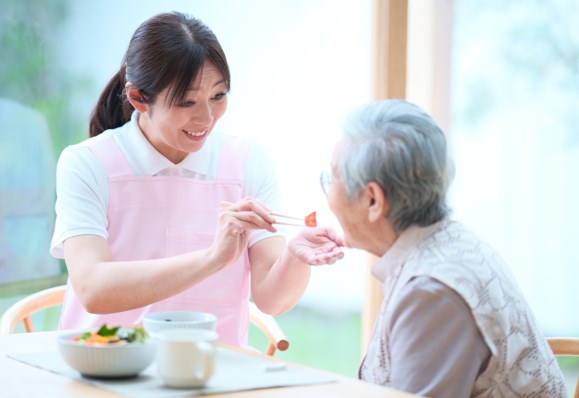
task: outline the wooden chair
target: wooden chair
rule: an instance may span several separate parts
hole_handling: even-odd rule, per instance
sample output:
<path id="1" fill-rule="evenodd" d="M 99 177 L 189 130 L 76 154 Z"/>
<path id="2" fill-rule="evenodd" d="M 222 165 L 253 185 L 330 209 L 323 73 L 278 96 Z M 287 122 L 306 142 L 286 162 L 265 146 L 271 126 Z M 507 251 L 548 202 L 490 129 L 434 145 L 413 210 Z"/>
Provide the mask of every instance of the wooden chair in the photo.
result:
<path id="1" fill-rule="evenodd" d="M 64 297 L 66 286 L 62 285 L 46 289 L 35 293 L 20 300 L 7 309 L 0 320 L 0 335 L 10 334 L 14 332 L 19 323 L 23 321 L 25 332 L 33 332 L 34 328 L 31 319 L 31 315 L 36 312 L 60 305 L 64 301 Z M 289 343 L 284 333 L 273 316 L 261 312 L 254 303 L 250 302 L 249 309 L 250 322 L 255 325 L 262 331 L 267 338 L 269 343 L 265 351 L 267 355 L 273 356 L 277 350 L 284 351 L 288 349 Z"/>
<path id="2" fill-rule="evenodd" d="M 554 337 L 550 337 L 546 339 L 549 345 L 555 356 L 579 356 L 579 338 L 570 338 Z M 573 397 L 575 398 L 579 398 L 579 379 L 578 379 Z"/>

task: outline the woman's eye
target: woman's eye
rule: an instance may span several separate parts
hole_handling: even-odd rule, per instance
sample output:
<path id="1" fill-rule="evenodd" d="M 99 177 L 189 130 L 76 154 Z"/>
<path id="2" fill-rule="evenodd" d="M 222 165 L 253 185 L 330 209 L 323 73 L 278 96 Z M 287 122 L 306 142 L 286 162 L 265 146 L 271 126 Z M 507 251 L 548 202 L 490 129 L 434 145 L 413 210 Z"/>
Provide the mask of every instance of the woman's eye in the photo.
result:
<path id="1" fill-rule="evenodd" d="M 190 101 L 184 101 L 178 104 L 179 107 L 190 107 L 194 105 L 196 103 L 193 101 L 188 100 Z"/>
<path id="2" fill-rule="evenodd" d="M 226 93 L 222 92 L 221 92 L 217 94 L 213 97 L 213 99 L 218 101 L 219 100 L 223 99 L 226 95 Z"/>

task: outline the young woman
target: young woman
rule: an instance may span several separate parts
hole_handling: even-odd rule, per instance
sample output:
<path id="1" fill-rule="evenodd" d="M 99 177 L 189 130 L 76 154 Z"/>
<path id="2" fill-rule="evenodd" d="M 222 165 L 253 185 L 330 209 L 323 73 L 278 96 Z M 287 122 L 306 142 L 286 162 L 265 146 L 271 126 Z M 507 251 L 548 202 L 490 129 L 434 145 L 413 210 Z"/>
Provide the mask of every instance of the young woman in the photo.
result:
<path id="1" fill-rule="evenodd" d="M 247 341 L 249 295 L 264 312 L 278 315 L 295 305 L 309 282 L 310 264 L 331 263 L 343 255 L 332 231 L 322 228 L 301 230 L 286 246 L 285 237 L 277 231 L 270 210 L 280 207 L 280 197 L 271 161 L 259 147 L 243 139 L 214 132 L 215 125 L 225 112 L 230 84 L 230 74 L 225 55 L 214 34 L 199 20 L 179 12 L 159 14 L 144 22 L 134 33 L 120 69 L 103 91 L 90 119 L 90 139 L 62 151 L 57 168 L 57 217 L 51 253 L 65 259 L 70 276 L 59 328 L 97 327 L 106 322 L 110 325 L 137 323 L 146 313 L 154 311 L 189 310 L 212 312 L 218 316 L 217 330 L 223 343 L 242 345 Z M 223 207 L 222 201 L 234 203 Z"/>

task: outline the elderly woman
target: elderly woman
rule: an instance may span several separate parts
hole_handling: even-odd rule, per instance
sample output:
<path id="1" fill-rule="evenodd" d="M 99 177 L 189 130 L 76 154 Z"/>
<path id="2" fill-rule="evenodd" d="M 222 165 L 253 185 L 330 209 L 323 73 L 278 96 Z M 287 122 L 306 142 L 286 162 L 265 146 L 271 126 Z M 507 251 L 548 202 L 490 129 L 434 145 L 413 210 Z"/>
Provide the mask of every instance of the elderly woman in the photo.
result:
<path id="1" fill-rule="evenodd" d="M 449 219 L 449 210 L 445 202 L 453 171 L 444 134 L 432 118 L 415 105 L 401 100 L 388 100 L 370 104 L 354 112 L 344 125 L 342 138 L 334 150 L 327 190 L 329 206 L 337 217 L 344 231 L 344 243 L 348 246 L 365 250 L 379 257 L 371 272 L 382 284 L 384 298 L 368 349 L 359 371 L 360 379 L 431 397 L 509 397 L 513 396 L 558 397 L 567 395 L 563 377 L 531 311 L 513 276 L 494 250 L 480 240 L 460 223 Z"/>

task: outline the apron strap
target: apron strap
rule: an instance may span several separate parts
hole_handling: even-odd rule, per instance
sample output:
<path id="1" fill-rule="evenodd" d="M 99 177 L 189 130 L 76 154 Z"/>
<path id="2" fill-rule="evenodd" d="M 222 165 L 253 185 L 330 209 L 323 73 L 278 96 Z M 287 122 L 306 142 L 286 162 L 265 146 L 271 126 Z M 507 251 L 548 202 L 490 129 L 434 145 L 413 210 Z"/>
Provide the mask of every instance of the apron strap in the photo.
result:
<path id="1" fill-rule="evenodd" d="M 109 178 L 119 176 L 134 175 L 128 161 L 118 145 L 111 135 L 101 140 L 97 140 L 88 147 L 102 164 Z"/>

